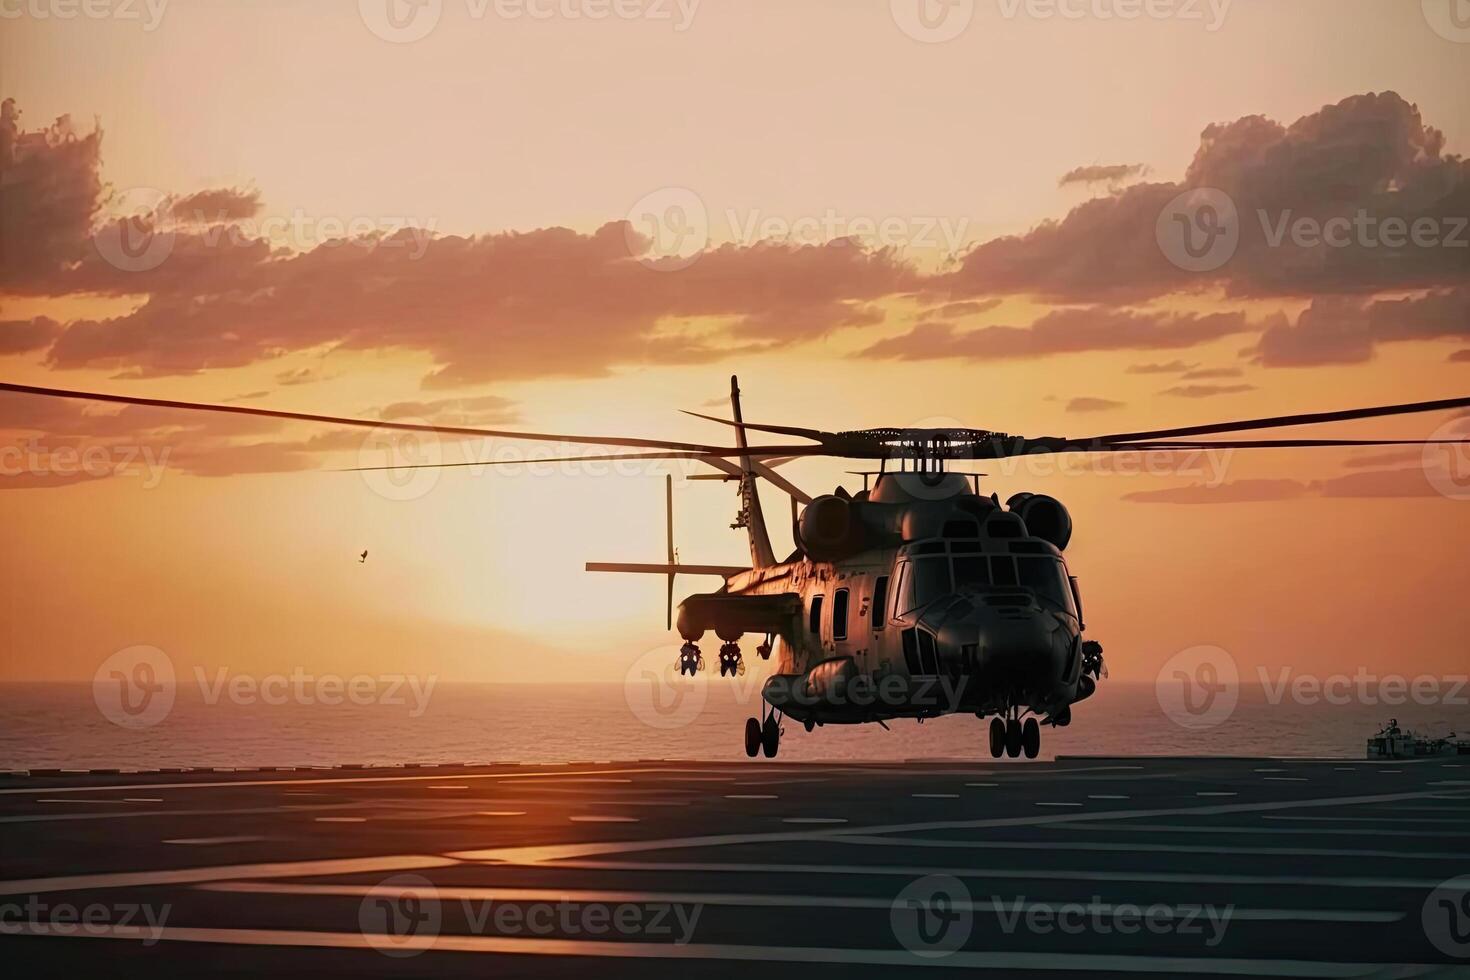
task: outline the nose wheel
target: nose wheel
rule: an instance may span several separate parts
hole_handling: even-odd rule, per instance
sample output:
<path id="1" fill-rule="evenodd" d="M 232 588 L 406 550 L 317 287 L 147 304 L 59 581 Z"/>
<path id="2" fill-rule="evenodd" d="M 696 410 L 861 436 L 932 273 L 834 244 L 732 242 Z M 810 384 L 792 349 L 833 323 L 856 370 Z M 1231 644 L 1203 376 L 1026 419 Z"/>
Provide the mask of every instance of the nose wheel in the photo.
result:
<path id="1" fill-rule="evenodd" d="M 752 717 L 747 719 L 745 726 L 745 750 L 748 758 L 753 758 L 762 753 L 767 758 L 774 758 L 778 753 L 781 731 L 777 715 L 774 710 L 762 721 Z"/>
<path id="2" fill-rule="evenodd" d="M 1017 758 L 1024 754 L 1027 759 L 1035 759 L 1040 753 L 1040 726 L 1034 717 L 1027 717 L 1024 722 L 1013 716 L 1006 719 L 996 717 L 991 720 L 989 731 L 989 747 L 992 758 L 999 758 L 1003 755 L 1010 758 Z"/>

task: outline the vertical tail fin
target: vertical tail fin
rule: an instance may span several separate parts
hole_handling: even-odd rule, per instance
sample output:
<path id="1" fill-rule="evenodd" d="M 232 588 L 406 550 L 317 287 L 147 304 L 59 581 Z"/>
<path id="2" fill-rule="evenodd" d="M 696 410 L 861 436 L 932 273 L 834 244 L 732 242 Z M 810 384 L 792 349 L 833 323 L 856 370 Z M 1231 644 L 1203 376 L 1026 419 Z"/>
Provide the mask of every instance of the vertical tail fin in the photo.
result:
<path id="1" fill-rule="evenodd" d="M 742 507 L 741 521 L 747 530 L 753 567 L 760 568 L 775 565 L 776 561 L 764 519 L 756 484 L 757 479 L 751 457 L 741 455 L 740 464 L 742 473 L 741 482 Z M 731 376 L 731 399 L 733 418 L 737 424 L 736 431 L 737 447 L 745 450 L 748 446 L 742 415 L 738 377 Z"/>
<path id="2" fill-rule="evenodd" d="M 666 478 L 666 518 L 667 540 L 667 559 L 670 570 L 667 575 L 666 618 L 666 630 L 672 630 L 672 607 L 676 573 L 674 569 L 677 565 L 677 555 L 674 544 L 674 534 L 672 509 L 673 505 L 673 476 L 669 474 Z"/>

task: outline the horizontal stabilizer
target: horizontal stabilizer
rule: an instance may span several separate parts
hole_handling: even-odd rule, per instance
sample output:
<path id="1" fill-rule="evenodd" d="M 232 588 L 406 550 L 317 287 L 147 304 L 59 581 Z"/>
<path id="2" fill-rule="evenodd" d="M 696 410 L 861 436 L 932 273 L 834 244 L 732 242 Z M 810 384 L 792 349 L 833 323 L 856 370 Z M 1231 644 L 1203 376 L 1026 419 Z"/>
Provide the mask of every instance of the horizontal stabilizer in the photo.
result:
<path id="1" fill-rule="evenodd" d="M 751 570 L 745 566 L 709 565 L 694 565 L 663 563 L 648 564 L 588 562 L 585 567 L 587 572 L 606 572 L 644 574 L 677 574 L 718 576 L 726 578 Z"/>

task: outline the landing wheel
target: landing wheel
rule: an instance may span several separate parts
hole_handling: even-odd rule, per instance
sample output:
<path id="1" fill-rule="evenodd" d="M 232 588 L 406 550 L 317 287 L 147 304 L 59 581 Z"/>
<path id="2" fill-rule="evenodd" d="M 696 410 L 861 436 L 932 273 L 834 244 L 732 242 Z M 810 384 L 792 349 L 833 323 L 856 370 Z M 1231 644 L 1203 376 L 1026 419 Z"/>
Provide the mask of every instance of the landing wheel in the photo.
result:
<path id="1" fill-rule="evenodd" d="M 1022 748 L 1027 759 L 1034 759 L 1038 756 L 1040 748 L 1040 739 L 1041 735 L 1039 725 L 1035 717 L 1026 719 L 1022 729 Z"/>
<path id="2" fill-rule="evenodd" d="M 989 728 L 989 745 L 992 758 L 1000 758 L 1005 751 L 1006 739 L 1006 724 L 1000 717 L 994 717 L 991 722 Z"/>
<path id="3" fill-rule="evenodd" d="M 756 718 L 752 717 L 747 719 L 745 727 L 745 749 L 748 757 L 755 758 L 762 748 L 762 730 L 760 722 Z"/>
<path id="4" fill-rule="evenodd" d="M 777 754 L 779 745 L 780 731 L 774 712 L 766 718 L 760 733 L 761 748 L 766 758 L 774 758 Z"/>
<path id="5" fill-rule="evenodd" d="M 1008 758 L 1017 758 L 1021 754 L 1022 746 L 1022 725 L 1017 719 L 1010 719 L 1006 722 L 1005 731 L 1005 751 Z"/>
<path id="6" fill-rule="evenodd" d="M 805 731 L 809 733 L 813 731 L 815 727 L 815 720 L 809 719 L 803 723 Z"/>

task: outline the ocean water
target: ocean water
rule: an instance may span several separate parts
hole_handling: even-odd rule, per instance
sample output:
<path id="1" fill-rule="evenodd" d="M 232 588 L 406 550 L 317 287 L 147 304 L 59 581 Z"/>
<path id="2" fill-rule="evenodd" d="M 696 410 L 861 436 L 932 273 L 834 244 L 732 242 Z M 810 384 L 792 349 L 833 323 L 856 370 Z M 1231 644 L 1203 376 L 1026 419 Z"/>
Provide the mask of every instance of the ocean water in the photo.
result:
<path id="1" fill-rule="evenodd" d="M 230 694 L 187 682 L 172 688 L 171 704 L 136 716 L 119 713 L 113 692 L 90 684 L 0 683 L 0 768 L 156 768 L 160 767 L 588 761 L 650 759 L 743 760 L 743 721 L 758 710 L 758 678 L 700 678 L 673 685 L 649 677 L 646 683 L 533 685 L 436 683 L 432 687 L 361 690 L 355 698 L 329 691 Z M 1095 697 L 1076 706 L 1071 727 L 1043 730 L 1043 759 L 1060 754 L 1239 755 L 1363 758 L 1365 739 L 1391 717 L 1424 734 L 1470 733 L 1470 707 L 1454 704 L 1312 703 L 1272 698 L 1262 688 L 1242 688 L 1234 710 L 1207 718 L 1210 727 L 1185 727 L 1166 714 L 1154 685 L 1104 681 Z M 988 759 L 986 722 L 962 715 L 876 725 L 823 727 L 809 733 L 788 720 L 778 757 L 793 760 Z"/>

